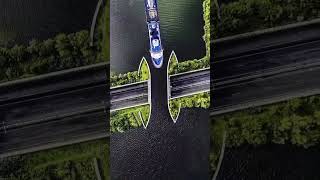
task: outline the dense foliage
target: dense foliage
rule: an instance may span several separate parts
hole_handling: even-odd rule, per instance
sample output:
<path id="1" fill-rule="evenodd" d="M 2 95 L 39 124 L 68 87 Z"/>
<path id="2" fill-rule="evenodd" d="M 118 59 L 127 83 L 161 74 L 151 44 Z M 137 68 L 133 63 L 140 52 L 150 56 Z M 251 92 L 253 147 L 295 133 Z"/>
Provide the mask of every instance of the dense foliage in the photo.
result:
<path id="1" fill-rule="evenodd" d="M 89 40 L 89 35 L 88 31 L 80 31 L 80 32 L 69 34 L 59 34 L 54 38 L 43 41 L 33 40 L 30 42 L 28 46 L 20 45 L 16 45 L 10 48 L 6 47 L 0 47 L 0 81 L 6 81 L 28 76 L 37 75 L 60 70 L 82 66 L 104 61 L 98 57 L 99 48 L 95 46 L 91 47 Z"/>
<path id="2" fill-rule="evenodd" d="M 78 180 L 97 179 L 96 176 L 93 162 L 93 158 L 98 158 L 102 162 L 103 172 L 102 176 L 109 180 L 109 162 L 107 161 L 109 158 L 109 148 L 106 139 L 83 143 L 82 143 L 44 151 L 37 152 L 29 154 L 6 158 L 1 160 L 0 169 L 0 178 L 13 180 L 28 179 L 71 179 Z"/>
<path id="3" fill-rule="evenodd" d="M 178 113 L 179 107 L 181 104 L 181 108 L 194 108 L 192 107 L 203 108 L 208 109 L 210 105 L 210 94 L 208 93 L 201 93 L 195 95 L 178 98 L 170 100 L 170 105 L 169 105 L 171 113 L 174 118 L 177 117 Z"/>
<path id="4" fill-rule="evenodd" d="M 283 144 L 290 143 L 298 146 L 302 146 L 306 148 L 318 144 L 320 141 L 320 96 L 312 96 L 310 97 L 294 99 L 276 104 L 253 108 L 213 118 L 215 122 L 220 121 L 224 121 L 228 134 L 227 143 L 229 147 L 238 146 L 245 144 L 256 145 L 272 143 Z"/>
<path id="5" fill-rule="evenodd" d="M 273 27 L 306 20 L 315 18 L 320 17 L 320 4 L 318 0 L 243 0 L 229 1 L 225 3 L 223 1 L 220 5 L 217 0 L 215 0 L 211 5 L 212 12 L 211 21 L 212 23 L 211 32 L 214 39 L 237 34 L 262 29 Z"/>
<path id="6" fill-rule="evenodd" d="M 104 62 L 109 60 L 109 6 L 108 8 L 109 0 L 107 2 L 100 13 L 97 27 L 95 33 L 95 41 L 91 46 L 90 41 L 89 33 L 86 29 L 75 33 L 67 34 L 62 33 L 53 38 L 42 41 L 36 40 L 31 40 L 28 45 L 16 45 L 12 47 L 0 47 L 0 82 L 47 73 L 82 66 L 88 65 L 100 62 Z"/>

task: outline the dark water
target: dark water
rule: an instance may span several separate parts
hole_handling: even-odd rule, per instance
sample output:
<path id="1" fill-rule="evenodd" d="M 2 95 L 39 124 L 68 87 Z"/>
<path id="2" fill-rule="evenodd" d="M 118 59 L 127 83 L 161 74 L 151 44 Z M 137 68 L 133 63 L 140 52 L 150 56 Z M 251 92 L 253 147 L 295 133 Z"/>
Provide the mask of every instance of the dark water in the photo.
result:
<path id="1" fill-rule="evenodd" d="M 123 72 L 137 70 L 140 61 L 143 56 L 147 57 L 149 59 L 150 56 L 148 52 L 148 34 L 145 19 L 144 0 L 125 0 L 121 1 L 117 0 L 111 0 L 111 27 L 111 70 L 114 72 Z M 202 37 L 204 33 L 203 28 L 203 16 L 202 1 L 198 0 L 158 0 L 162 42 L 165 52 L 167 58 L 173 49 L 175 51 L 180 61 L 198 58 L 205 56 L 205 45 Z"/>
<path id="2" fill-rule="evenodd" d="M 16 42 L 27 42 L 33 38 L 42 39 L 50 38 L 61 32 L 69 33 L 70 32 L 75 32 L 83 29 L 87 29 L 89 30 L 98 0 L 0 0 L 0 45 L 16 40 Z"/>
<path id="3" fill-rule="evenodd" d="M 320 148 L 316 147 L 307 149 L 298 147 L 291 145 L 264 145 L 256 148 L 244 146 L 239 148 L 231 149 L 226 149 L 225 156 L 219 173 L 218 180 L 292 180 L 319 180 L 320 178 L 319 164 L 320 160 Z"/>
<path id="4" fill-rule="evenodd" d="M 112 134 L 110 143 L 111 147 L 110 161 L 111 171 L 111 179 L 118 180 L 126 179 L 135 180 L 208 180 L 209 176 L 209 163 L 208 159 L 209 149 L 209 141 L 208 116 L 205 110 L 195 108 L 182 111 L 179 119 L 175 125 L 167 116 L 167 112 L 163 115 L 158 114 L 151 117 L 151 120 L 147 129 L 140 128 L 131 130 L 127 132 Z"/>

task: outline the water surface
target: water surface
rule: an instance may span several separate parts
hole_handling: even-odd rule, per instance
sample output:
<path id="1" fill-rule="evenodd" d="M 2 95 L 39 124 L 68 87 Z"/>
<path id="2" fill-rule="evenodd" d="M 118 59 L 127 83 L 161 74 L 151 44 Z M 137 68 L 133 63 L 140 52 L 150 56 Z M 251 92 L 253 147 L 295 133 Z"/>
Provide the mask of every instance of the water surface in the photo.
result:
<path id="1" fill-rule="evenodd" d="M 111 38 L 111 70 L 114 72 L 124 72 L 137 70 L 140 61 L 143 56 L 150 60 L 148 40 L 147 26 L 145 20 L 144 0 L 125 0 L 121 1 L 117 0 L 111 0 L 111 23 L 110 28 Z M 204 33 L 203 28 L 204 23 L 203 16 L 202 2 L 198 0 L 158 0 L 159 6 L 160 25 L 162 42 L 166 56 L 167 58 L 173 49 L 175 51 L 180 61 L 198 58 L 205 56 L 205 44 L 202 37 Z"/>
<path id="2" fill-rule="evenodd" d="M 84 29 L 89 30 L 98 0 L 0 0 L 0 46 L 9 43 L 7 42 L 28 43 L 32 38 L 43 39 L 50 38 L 61 32 L 68 33 L 75 32 Z"/>

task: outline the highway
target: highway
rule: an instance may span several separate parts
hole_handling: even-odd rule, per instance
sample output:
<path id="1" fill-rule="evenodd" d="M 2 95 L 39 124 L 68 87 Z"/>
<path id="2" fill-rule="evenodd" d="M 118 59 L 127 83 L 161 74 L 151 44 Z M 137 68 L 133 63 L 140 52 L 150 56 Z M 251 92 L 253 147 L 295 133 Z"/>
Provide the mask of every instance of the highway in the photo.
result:
<path id="1" fill-rule="evenodd" d="M 244 81 L 234 81 L 231 83 L 219 86 L 211 94 L 214 101 L 212 102 L 213 106 L 210 114 L 215 115 L 219 114 L 261 105 L 269 104 L 290 99 L 297 97 L 302 97 L 311 95 L 320 94 L 320 79 L 318 78 L 320 74 L 320 66 L 319 65 L 302 67 L 293 71 L 271 72 L 274 74 L 263 74 L 258 77 L 249 77 Z"/>
<path id="2" fill-rule="evenodd" d="M 105 103 L 108 94 L 107 75 L 107 64 L 103 63 L 86 67 L 77 68 L 35 77 L 1 84 L 0 87 L 0 116 L 1 120 L 0 137 L 0 157 L 16 154 L 30 152 L 53 147 L 100 138 L 108 136 L 108 123 Z"/>
<path id="3" fill-rule="evenodd" d="M 278 48 L 270 49 L 266 51 L 260 52 L 256 52 L 235 57 L 218 60 L 216 62 L 212 63 L 212 67 L 214 67 L 213 79 L 234 78 L 241 76 L 248 76 L 254 73 L 259 73 L 269 69 L 276 68 L 280 68 L 283 66 L 295 65 L 298 66 L 307 63 L 311 63 L 317 61 L 320 55 L 320 40 L 314 40 L 316 41 L 307 42 Z"/>

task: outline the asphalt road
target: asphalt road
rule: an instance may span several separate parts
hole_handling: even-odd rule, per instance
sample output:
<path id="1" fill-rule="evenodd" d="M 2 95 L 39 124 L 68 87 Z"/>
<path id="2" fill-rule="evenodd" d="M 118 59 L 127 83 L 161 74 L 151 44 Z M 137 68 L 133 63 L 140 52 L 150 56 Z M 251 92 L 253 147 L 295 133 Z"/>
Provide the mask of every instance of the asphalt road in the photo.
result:
<path id="1" fill-rule="evenodd" d="M 106 88 L 106 84 L 101 84 L 103 85 L 98 85 L 76 90 L 68 91 L 56 94 L 38 97 L 27 100 L 7 104 L 0 106 L 0 111 L 2 115 L 2 119 L 7 127 L 7 129 L 18 126 L 22 126 L 26 123 L 34 123 L 34 121 L 40 122 L 49 120 L 49 119 L 67 116 L 70 114 L 77 114 L 89 109 L 104 108 L 104 100 L 106 96 L 106 91 L 101 90 Z"/>
<path id="2" fill-rule="evenodd" d="M 104 111 L 91 111 L 87 112 L 83 112 L 74 116 L 66 117 L 62 119 L 57 119 L 41 123 L 33 124 L 26 126 L 11 129 L 7 130 L 6 134 L 1 133 L 0 138 L 0 158 L 17 154 L 32 152 L 45 149 L 86 141 L 100 138 L 104 138 L 108 137 L 108 126 L 108 122 L 106 114 Z"/>
<path id="3" fill-rule="evenodd" d="M 146 81 L 144 82 L 136 83 L 119 87 L 111 88 L 110 92 L 111 104 L 110 109 L 111 111 L 118 110 L 123 108 L 135 106 L 144 104 L 148 103 L 148 82 Z"/>
<path id="4" fill-rule="evenodd" d="M 277 68 L 290 65 L 307 63 L 318 61 L 320 56 L 320 40 L 315 40 L 317 41 L 306 42 L 283 47 L 279 48 L 270 49 L 266 51 L 260 52 L 256 52 L 248 54 L 230 58 L 221 59 L 215 62 L 213 58 L 213 62 L 214 61 L 211 65 L 214 70 L 212 75 L 212 79 L 224 79 L 232 77 L 235 78 L 241 76 L 248 76 L 252 74 L 274 68 Z"/>
<path id="5" fill-rule="evenodd" d="M 320 66 L 313 66 L 294 71 L 277 74 L 273 76 L 264 77 L 260 78 L 254 78 L 246 82 L 239 83 L 235 83 L 225 87 L 218 88 L 211 94 L 214 100 L 213 102 L 213 112 L 210 114 L 217 114 L 230 111 L 242 109 L 247 107 L 263 105 L 281 101 L 297 97 L 312 95 L 316 94 L 320 94 L 320 72 Z"/>
<path id="6" fill-rule="evenodd" d="M 184 73 L 176 75 L 170 77 L 171 93 L 172 94 L 170 94 L 172 98 L 177 98 L 179 97 L 197 93 L 201 92 L 210 91 L 210 69 L 204 69 L 206 70 L 195 71 L 197 72 Z"/>
<path id="7" fill-rule="evenodd" d="M 108 93 L 106 64 L 101 64 L 85 67 L 77 68 L 70 70 L 49 74 L 28 79 L 5 83 L 0 85 L 0 157 L 21 153 L 30 152 L 88 140 L 100 138 L 108 136 L 108 114 L 106 111 L 105 102 L 108 97 Z"/>

